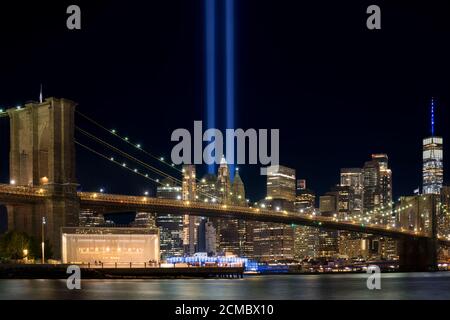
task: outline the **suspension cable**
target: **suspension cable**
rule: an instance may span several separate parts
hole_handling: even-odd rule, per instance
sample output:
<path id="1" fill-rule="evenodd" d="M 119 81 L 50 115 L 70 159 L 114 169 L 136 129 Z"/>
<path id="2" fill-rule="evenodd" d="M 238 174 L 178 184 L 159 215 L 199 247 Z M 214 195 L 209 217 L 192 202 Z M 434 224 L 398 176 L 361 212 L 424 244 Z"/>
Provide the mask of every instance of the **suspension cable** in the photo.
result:
<path id="1" fill-rule="evenodd" d="M 75 128 L 80 132 L 85 135 L 94 140 L 102 144 L 116 152 L 133 161 L 138 163 L 142 166 L 150 170 L 175 182 L 182 186 L 182 181 L 146 163 L 119 149 L 106 142 L 90 133 L 76 126 Z M 216 199 L 217 197 L 202 191 L 197 191 L 199 194 L 211 199 Z M 103 155 L 101 156 L 111 161 L 115 161 Z M 164 185 L 156 180 L 152 179 L 151 180 Z M 94 153 L 100 154 L 94 150 L 92 149 Z M 139 173 L 131 169 L 128 170 Z M 77 143 L 82 145 L 79 142 Z"/>
<path id="2" fill-rule="evenodd" d="M 95 150 L 75 140 L 75 143 L 80 146 L 97 155 L 105 159 L 118 165 L 123 168 L 128 170 L 134 173 L 142 176 L 145 178 L 161 185 L 164 185 L 158 180 L 156 180 L 142 173 L 134 171 L 134 170 L 126 166 L 125 166 L 119 162 L 106 156 Z"/>

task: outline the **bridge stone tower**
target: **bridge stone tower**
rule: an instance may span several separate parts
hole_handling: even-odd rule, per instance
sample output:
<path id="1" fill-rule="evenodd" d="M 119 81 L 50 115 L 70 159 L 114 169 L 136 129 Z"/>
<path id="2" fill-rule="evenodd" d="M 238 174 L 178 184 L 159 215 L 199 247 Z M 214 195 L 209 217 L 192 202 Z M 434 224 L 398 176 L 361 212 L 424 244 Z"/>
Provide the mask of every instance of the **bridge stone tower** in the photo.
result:
<path id="1" fill-rule="evenodd" d="M 49 240 L 52 246 L 54 256 L 59 258 L 61 249 L 61 226 L 78 226 L 79 202 L 76 191 L 74 132 L 74 112 L 76 103 L 66 99 L 49 98 L 41 103 L 27 103 L 23 108 L 11 109 L 8 112 L 10 119 L 10 178 L 12 185 L 42 187 L 48 196 L 43 204 L 8 205 L 8 229 L 23 231 L 41 240 L 42 218 L 46 217 L 45 238 Z"/>

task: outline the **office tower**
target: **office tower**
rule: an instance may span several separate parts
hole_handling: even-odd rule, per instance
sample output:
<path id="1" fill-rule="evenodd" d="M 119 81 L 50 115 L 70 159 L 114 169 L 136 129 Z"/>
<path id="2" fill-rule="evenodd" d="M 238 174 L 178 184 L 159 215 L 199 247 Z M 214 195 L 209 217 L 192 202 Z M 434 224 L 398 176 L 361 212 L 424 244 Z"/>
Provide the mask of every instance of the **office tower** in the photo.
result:
<path id="1" fill-rule="evenodd" d="M 356 216 L 362 213 L 363 204 L 363 176 L 361 168 L 342 168 L 340 172 L 340 186 L 350 187 L 353 194 L 353 201 L 349 205 L 352 216 Z"/>
<path id="2" fill-rule="evenodd" d="M 295 227 L 282 224 L 258 222 L 254 224 L 253 235 L 254 258 L 261 261 L 271 261 L 290 260 L 294 259 L 294 237 Z M 279 170 L 275 172 L 275 167 L 270 167 L 268 171 L 267 180 L 267 195 L 264 201 L 260 201 L 259 205 L 270 210 L 281 211 L 285 210 L 290 211 L 294 211 L 295 194 L 296 193 L 295 182 L 295 170 L 284 166 L 279 166 Z"/>
<path id="3" fill-rule="evenodd" d="M 318 236 L 318 243 L 319 241 L 318 250 L 318 256 L 321 257 L 325 257 L 329 258 L 338 256 L 339 251 L 339 242 L 338 238 L 339 236 L 339 232 L 337 231 L 328 231 L 321 229 L 319 229 Z"/>
<path id="4" fill-rule="evenodd" d="M 183 215 L 163 214 L 157 214 L 156 221 L 156 225 L 160 231 L 160 248 L 161 258 L 165 259 L 176 256 L 183 256 L 184 252 L 183 241 Z M 175 180 L 166 177 L 157 188 L 156 194 L 156 198 L 173 199 L 181 200 L 182 196 L 182 187 L 176 185 Z"/>
<path id="5" fill-rule="evenodd" d="M 332 192 L 336 195 L 337 207 L 337 218 L 344 220 L 350 219 L 352 215 L 352 211 L 354 203 L 354 191 L 352 187 L 348 186 L 335 186 Z"/>
<path id="6" fill-rule="evenodd" d="M 225 157 L 222 157 L 218 171 L 217 180 L 218 192 L 220 196 L 222 204 L 231 204 L 232 195 L 231 186 L 230 175 L 229 170 Z"/>
<path id="7" fill-rule="evenodd" d="M 231 191 L 232 189 L 232 197 L 231 197 L 233 205 L 243 206 L 247 206 L 245 191 L 245 187 L 243 182 L 239 174 L 239 170 L 237 167 L 235 171 L 235 176 L 233 181 Z"/>
<path id="8" fill-rule="evenodd" d="M 339 232 L 339 254 L 345 256 L 349 259 L 365 259 L 369 258 L 370 254 L 370 240 L 362 234 L 358 234 L 350 232 Z"/>
<path id="9" fill-rule="evenodd" d="M 282 199 L 293 202 L 295 201 L 296 189 L 295 182 L 296 184 L 295 174 L 295 170 L 284 166 L 273 166 L 269 167 L 267 177 L 267 199 Z"/>
<path id="10" fill-rule="evenodd" d="M 434 99 L 432 99 L 431 108 L 431 136 L 427 138 L 423 139 L 423 194 L 439 194 L 441 190 L 443 182 L 443 141 L 442 137 L 435 136 L 434 127 L 435 122 L 434 121 Z"/>
<path id="11" fill-rule="evenodd" d="M 304 226 L 295 226 L 294 233 L 294 259 L 300 261 L 305 259 L 318 257 L 318 250 L 319 242 L 318 240 L 319 230 L 316 228 Z M 296 195 L 296 199 L 294 203 L 294 211 L 303 214 L 310 214 L 315 212 L 315 193 L 311 190 L 307 189 L 307 184 L 305 179 L 298 179 L 297 182 Z"/>
<path id="12" fill-rule="evenodd" d="M 322 216 L 333 216 L 333 214 L 337 213 L 337 202 L 336 195 L 332 194 L 327 194 L 319 197 L 319 210 Z"/>
<path id="13" fill-rule="evenodd" d="M 95 210 L 86 208 L 82 209 L 80 209 L 79 218 L 79 226 L 82 227 L 97 227 L 105 224 L 105 220 L 103 215 L 102 214 L 98 214 Z"/>
<path id="14" fill-rule="evenodd" d="M 392 204 L 392 171 L 388 167 L 388 156 L 385 154 L 373 154 L 372 157 L 373 160 L 379 163 L 379 184 L 381 197 L 380 198 L 382 206 L 386 208 Z"/>
<path id="15" fill-rule="evenodd" d="M 378 252 L 379 256 L 381 259 L 390 260 L 398 260 L 398 247 L 397 240 L 391 239 L 393 238 L 383 237 L 378 237 L 377 242 L 378 240 Z"/>
<path id="16" fill-rule="evenodd" d="M 240 242 L 240 256 L 249 257 L 253 256 L 253 231 L 254 221 L 237 220 L 238 224 L 238 230 Z M 240 176 L 239 172 L 239 168 L 236 168 L 235 173 L 234 179 L 232 185 L 232 204 L 239 206 L 248 206 L 246 198 L 245 186 Z"/>
<path id="17" fill-rule="evenodd" d="M 262 262 L 277 262 L 293 260 L 294 258 L 294 227 L 284 227 L 278 224 L 262 224 L 256 224 L 254 228 L 254 252 L 253 254 L 255 259 Z"/>
<path id="18" fill-rule="evenodd" d="M 206 174 L 200 181 L 197 186 L 197 192 L 200 201 L 207 202 L 217 203 L 221 202 L 221 198 L 219 192 L 218 194 L 217 185 L 217 176 L 213 174 Z"/>
<path id="19" fill-rule="evenodd" d="M 198 217 L 191 215 L 184 215 L 183 220 L 183 239 L 184 251 L 186 255 L 192 255 L 196 252 L 197 236 L 197 228 L 200 221 Z M 184 165 L 182 171 L 183 171 L 182 194 L 182 201 L 196 201 L 197 197 L 196 188 L 196 173 L 194 165 Z"/>
<path id="20" fill-rule="evenodd" d="M 241 256 L 243 255 L 243 248 L 244 246 L 242 237 L 245 235 L 244 222 L 237 219 L 214 219 L 213 221 L 217 227 L 218 240 L 220 252 L 224 254 L 231 254 Z M 237 179 L 232 186 L 231 184 L 229 168 L 224 157 L 222 157 L 217 176 L 217 191 L 220 197 L 221 204 L 230 205 L 239 205 L 232 200 L 245 201 L 245 190 L 241 179 L 237 171 L 236 173 Z M 233 188 L 236 188 L 236 194 L 233 193 Z M 241 199 L 236 198 L 240 195 Z"/>
<path id="21" fill-rule="evenodd" d="M 318 238 L 319 239 L 318 254 L 321 257 L 333 257 L 337 255 L 339 250 L 338 245 L 338 231 L 330 231 L 319 229 Z M 337 217 L 338 207 L 338 198 L 336 193 L 330 192 L 325 195 L 319 197 L 319 210 L 321 216 L 330 217 Z"/>
<path id="22" fill-rule="evenodd" d="M 299 261 L 310 258 L 315 258 L 319 256 L 319 235 L 320 231 L 318 228 L 303 226 L 295 226 L 294 235 L 294 258 Z"/>
<path id="23" fill-rule="evenodd" d="M 313 191 L 306 188 L 306 180 L 302 179 L 299 179 L 298 181 L 297 179 L 296 198 L 294 204 L 294 209 L 296 212 L 305 213 L 311 211 L 315 206 L 315 194 Z"/>
<path id="24" fill-rule="evenodd" d="M 368 161 L 364 163 L 363 172 L 363 208 L 364 214 L 366 214 L 373 211 L 376 207 L 380 205 L 379 185 L 379 164 L 374 161 Z"/>
<path id="25" fill-rule="evenodd" d="M 200 221 L 199 225 L 197 229 L 197 234 L 198 232 L 197 239 L 197 252 L 206 252 L 206 228 L 205 226 L 207 222 L 207 219 L 204 217 L 202 217 Z"/>
<path id="26" fill-rule="evenodd" d="M 304 179 L 297 179 L 297 193 L 298 193 L 303 190 L 306 190 L 306 180 Z"/>
<path id="27" fill-rule="evenodd" d="M 315 206 L 315 194 L 312 190 L 304 189 L 306 190 L 301 190 L 296 196 L 296 201 L 295 199 L 294 205 L 295 211 L 301 213 L 305 213 L 311 211 Z"/>
<path id="28" fill-rule="evenodd" d="M 325 216 L 334 217 L 338 219 L 346 220 L 350 217 L 351 211 L 351 205 L 353 202 L 353 196 L 354 196 L 352 188 L 348 186 L 339 186 L 339 185 L 332 188 L 332 190 L 319 198 L 319 208 L 321 215 Z"/>
<path id="29" fill-rule="evenodd" d="M 177 187 L 177 184 L 175 180 L 171 178 L 166 178 L 162 180 L 161 179 L 160 185 L 157 186 L 156 195 L 157 198 L 168 199 L 174 199 L 181 200 L 182 198 L 182 187 L 178 185 Z"/>
<path id="30" fill-rule="evenodd" d="M 440 202 L 441 200 L 441 207 L 439 213 L 437 222 L 438 224 L 438 232 L 439 234 L 444 236 L 450 238 L 450 186 L 443 186 L 441 189 Z"/>
<path id="31" fill-rule="evenodd" d="M 392 218 L 392 173 L 388 166 L 388 158 L 386 154 L 372 154 L 372 160 L 365 163 L 363 169 L 363 207 L 365 215 L 370 215 L 373 223 L 374 222 L 385 224 L 391 222 Z"/>
<path id="32" fill-rule="evenodd" d="M 207 221 L 205 224 L 205 250 L 208 254 L 208 255 L 212 256 L 216 255 L 217 249 L 217 235 L 216 230 L 213 223 L 211 221 Z"/>
<path id="33" fill-rule="evenodd" d="M 156 216 L 154 213 L 146 212 L 137 212 L 134 221 L 132 222 L 132 226 L 142 228 L 156 228 Z"/>

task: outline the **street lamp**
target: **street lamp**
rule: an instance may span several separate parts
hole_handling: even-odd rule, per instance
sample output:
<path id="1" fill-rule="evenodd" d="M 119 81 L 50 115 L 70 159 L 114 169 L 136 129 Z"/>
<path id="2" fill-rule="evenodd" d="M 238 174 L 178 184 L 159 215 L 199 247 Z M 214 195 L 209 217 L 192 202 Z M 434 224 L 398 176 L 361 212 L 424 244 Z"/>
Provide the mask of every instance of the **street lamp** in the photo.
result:
<path id="1" fill-rule="evenodd" d="M 41 244 L 42 258 L 42 264 L 46 263 L 45 262 L 45 244 L 44 229 L 46 222 L 46 218 L 44 217 L 42 217 L 42 240 Z"/>

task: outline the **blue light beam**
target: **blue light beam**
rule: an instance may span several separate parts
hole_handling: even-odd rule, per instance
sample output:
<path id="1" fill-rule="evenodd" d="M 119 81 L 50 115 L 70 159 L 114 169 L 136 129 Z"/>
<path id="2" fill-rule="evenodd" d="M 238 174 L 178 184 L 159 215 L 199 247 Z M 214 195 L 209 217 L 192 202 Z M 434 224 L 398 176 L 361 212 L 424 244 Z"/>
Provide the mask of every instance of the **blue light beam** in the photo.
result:
<path id="1" fill-rule="evenodd" d="M 205 69 L 206 73 L 205 77 L 206 79 L 206 106 L 207 122 L 206 124 L 208 129 L 216 127 L 216 16 L 216 9 L 215 0 L 205 0 L 205 57 L 206 65 Z M 208 166 L 208 173 L 214 174 L 216 165 L 212 164 Z"/>
<path id="2" fill-rule="evenodd" d="M 431 135 L 434 136 L 435 129 L 435 125 L 434 110 L 435 105 L 434 102 L 434 96 L 431 101 Z"/>
<path id="3" fill-rule="evenodd" d="M 235 29 L 234 25 L 235 23 L 234 0 L 225 0 L 225 37 L 226 77 L 226 129 L 235 129 L 235 38 Z M 235 160 L 232 165 L 230 163 L 230 175 L 231 181 L 233 181 L 235 172 Z M 235 156 L 233 160 L 237 159 Z"/>

